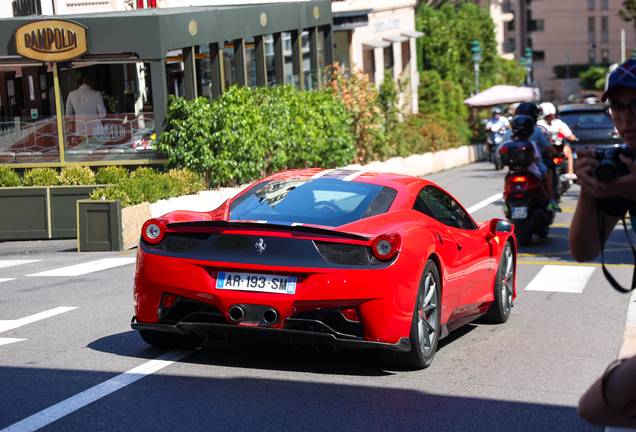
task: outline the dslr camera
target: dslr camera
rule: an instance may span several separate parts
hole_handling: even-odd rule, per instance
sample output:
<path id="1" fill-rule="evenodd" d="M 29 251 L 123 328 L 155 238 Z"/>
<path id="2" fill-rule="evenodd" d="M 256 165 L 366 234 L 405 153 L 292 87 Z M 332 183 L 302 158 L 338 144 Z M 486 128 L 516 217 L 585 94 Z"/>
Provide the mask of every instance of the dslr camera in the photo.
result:
<path id="1" fill-rule="evenodd" d="M 610 183 L 619 177 L 630 173 L 629 168 L 620 160 L 619 155 L 623 155 L 635 161 L 636 151 L 628 148 L 619 147 L 615 147 L 604 150 L 597 150 L 595 157 L 599 162 L 594 172 L 595 177 L 599 182 L 606 183 Z"/>

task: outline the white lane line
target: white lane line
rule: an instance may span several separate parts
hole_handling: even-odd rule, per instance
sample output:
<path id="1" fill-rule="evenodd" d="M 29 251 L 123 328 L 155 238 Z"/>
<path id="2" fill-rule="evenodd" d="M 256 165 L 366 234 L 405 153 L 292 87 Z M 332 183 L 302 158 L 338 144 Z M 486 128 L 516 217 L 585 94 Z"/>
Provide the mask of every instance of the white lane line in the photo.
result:
<path id="1" fill-rule="evenodd" d="M 42 260 L 0 260 L 0 268 L 4 268 L 18 265 L 27 264 L 40 261 Z"/>
<path id="2" fill-rule="evenodd" d="M 0 346 L 3 345 L 5 345 L 16 342 L 23 341 L 27 340 L 28 339 L 10 338 L 0 338 Z"/>
<path id="3" fill-rule="evenodd" d="M 14 320 L 0 320 L 0 333 L 10 330 L 44 319 L 69 311 L 78 308 L 76 307 L 59 307 L 53 309 L 32 315 L 22 318 Z"/>
<path id="4" fill-rule="evenodd" d="M 33 415 L 6 428 L 1 430 L 0 432 L 29 432 L 42 428 L 59 419 L 132 383 L 144 377 L 160 370 L 196 351 L 192 349 L 187 350 L 174 350 L 169 352 L 164 355 L 143 364 L 111 379 L 65 400 Z"/>
<path id="5" fill-rule="evenodd" d="M 596 267 L 585 266 L 549 265 L 545 265 L 526 287 L 525 291 L 542 291 L 572 293 L 582 293 L 588 281 Z"/>
<path id="6" fill-rule="evenodd" d="M 473 213 L 480 209 L 485 207 L 490 204 L 502 198 L 503 198 L 503 193 L 498 193 L 466 209 L 468 213 L 472 214 Z"/>
<path id="7" fill-rule="evenodd" d="M 0 283 L 3 282 L 14 280 L 16 279 L 14 278 L 0 278 Z"/>
<path id="8" fill-rule="evenodd" d="M 112 268 L 133 263 L 135 262 L 136 258 L 132 257 L 133 258 L 110 258 L 84 263 L 38 273 L 27 275 L 28 276 L 77 276 Z"/>

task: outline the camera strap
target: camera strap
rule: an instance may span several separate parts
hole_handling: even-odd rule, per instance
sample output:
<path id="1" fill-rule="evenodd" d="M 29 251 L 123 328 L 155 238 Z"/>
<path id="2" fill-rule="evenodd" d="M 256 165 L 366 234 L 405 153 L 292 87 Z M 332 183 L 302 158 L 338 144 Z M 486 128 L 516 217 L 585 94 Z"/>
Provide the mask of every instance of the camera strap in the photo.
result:
<path id="1" fill-rule="evenodd" d="M 604 259 L 605 235 L 605 213 L 601 210 L 597 208 L 597 214 L 601 245 L 602 270 L 607 280 L 609 281 L 613 288 L 622 293 L 630 293 L 636 286 L 636 250 L 633 245 L 627 228 L 627 225 L 624 214 L 621 218 L 626 235 L 633 253 L 635 266 L 634 265 L 631 287 L 630 289 L 623 288 L 611 275 L 605 266 Z"/>

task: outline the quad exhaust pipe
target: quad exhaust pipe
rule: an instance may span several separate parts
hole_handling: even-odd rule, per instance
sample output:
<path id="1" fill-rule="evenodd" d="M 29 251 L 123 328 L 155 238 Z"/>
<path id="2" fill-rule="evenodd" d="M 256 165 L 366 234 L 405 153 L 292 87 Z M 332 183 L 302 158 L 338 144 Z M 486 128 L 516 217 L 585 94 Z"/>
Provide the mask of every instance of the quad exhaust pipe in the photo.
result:
<path id="1" fill-rule="evenodd" d="M 229 308 L 228 314 L 229 318 L 234 322 L 238 323 L 244 320 L 245 316 L 245 312 L 244 309 L 240 306 L 236 306 L 236 305 Z"/>
<path id="2" fill-rule="evenodd" d="M 271 326 L 277 324 L 280 319 L 280 314 L 276 309 L 270 306 L 250 304 L 234 304 L 228 308 L 228 317 L 230 321 L 236 324 L 240 323 L 247 324 Z"/>
<path id="3" fill-rule="evenodd" d="M 276 323 L 278 320 L 278 312 L 274 309 L 268 309 L 264 311 L 262 318 L 265 323 L 270 325 Z"/>

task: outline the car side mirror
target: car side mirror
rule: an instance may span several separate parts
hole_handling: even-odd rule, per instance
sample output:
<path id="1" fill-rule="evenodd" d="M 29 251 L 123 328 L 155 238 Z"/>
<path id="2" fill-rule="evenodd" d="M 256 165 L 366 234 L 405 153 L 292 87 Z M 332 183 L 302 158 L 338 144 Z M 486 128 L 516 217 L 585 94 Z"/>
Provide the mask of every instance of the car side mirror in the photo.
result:
<path id="1" fill-rule="evenodd" d="M 484 237 L 486 240 L 490 240 L 495 237 L 501 234 L 508 233 L 512 232 L 512 225 L 507 221 L 500 219 L 492 219 L 489 223 L 484 226 Z"/>

